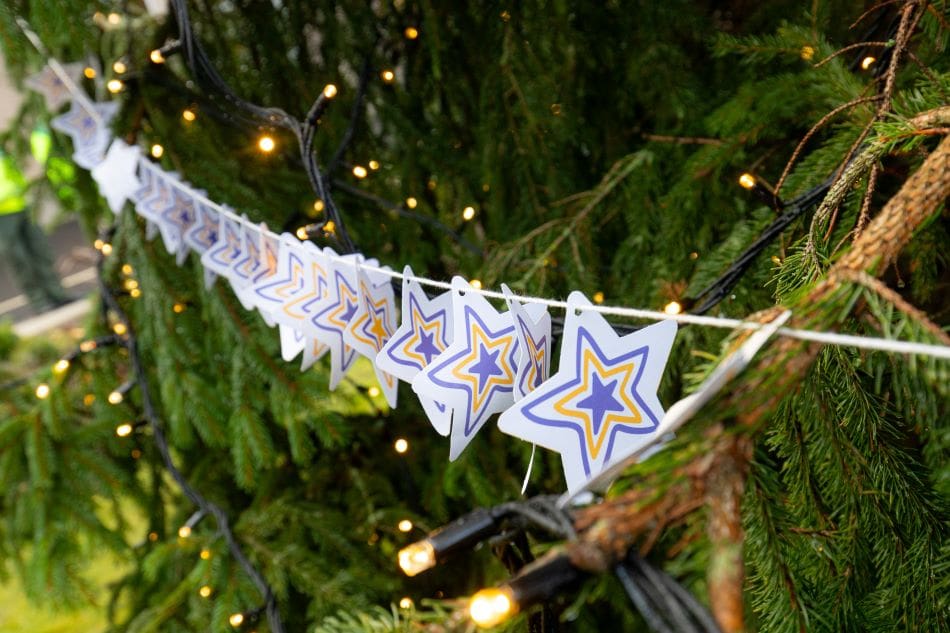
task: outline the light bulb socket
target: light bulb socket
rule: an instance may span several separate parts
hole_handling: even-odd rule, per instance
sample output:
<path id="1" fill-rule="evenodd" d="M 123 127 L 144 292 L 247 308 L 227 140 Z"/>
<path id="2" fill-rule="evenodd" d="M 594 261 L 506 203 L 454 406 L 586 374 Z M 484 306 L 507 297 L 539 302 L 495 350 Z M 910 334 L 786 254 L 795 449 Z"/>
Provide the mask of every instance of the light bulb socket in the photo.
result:
<path id="1" fill-rule="evenodd" d="M 426 540 L 431 544 L 437 560 L 441 561 L 459 551 L 470 549 L 476 544 L 497 533 L 499 529 L 499 517 L 491 510 L 480 508 L 463 516 L 455 521 L 444 526 L 429 534 Z"/>
<path id="2" fill-rule="evenodd" d="M 517 575 L 506 583 L 519 610 L 524 610 L 531 606 L 548 600 L 577 584 L 588 575 L 574 566 L 570 561 L 567 553 L 562 550 L 555 550 L 522 568 Z"/>

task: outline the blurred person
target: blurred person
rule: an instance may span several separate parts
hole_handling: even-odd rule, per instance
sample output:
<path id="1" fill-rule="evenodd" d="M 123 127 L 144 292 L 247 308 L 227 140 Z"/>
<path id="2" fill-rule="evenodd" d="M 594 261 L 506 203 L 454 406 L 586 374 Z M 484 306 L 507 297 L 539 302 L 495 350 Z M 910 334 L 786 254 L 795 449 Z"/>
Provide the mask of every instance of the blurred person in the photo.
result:
<path id="1" fill-rule="evenodd" d="M 11 156 L 0 150 L 0 253 L 11 267 L 22 291 L 27 295 L 34 310 L 40 313 L 63 305 L 70 300 L 53 268 L 53 260 L 45 234 L 32 222 L 26 198 L 27 181 Z"/>

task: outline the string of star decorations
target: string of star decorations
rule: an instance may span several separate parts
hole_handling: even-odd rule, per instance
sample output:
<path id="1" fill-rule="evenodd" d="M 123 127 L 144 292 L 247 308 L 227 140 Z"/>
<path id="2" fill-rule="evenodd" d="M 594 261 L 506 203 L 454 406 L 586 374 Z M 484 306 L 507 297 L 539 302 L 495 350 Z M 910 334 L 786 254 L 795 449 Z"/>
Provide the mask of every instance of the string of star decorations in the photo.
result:
<path id="1" fill-rule="evenodd" d="M 449 283 L 416 276 L 408 266 L 399 272 L 357 252 L 345 232 L 339 210 L 328 201 L 342 251 L 315 246 L 304 234 L 277 233 L 212 200 L 175 173 L 166 171 L 138 148 L 112 136 L 109 125 L 117 110 L 117 102 L 94 102 L 76 85 L 76 69 L 50 59 L 48 67 L 29 83 L 44 93 L 52 109 L 70 100 L 70 110 L 54 120 L 53 127 L 73 138 L 75 163 L 90 170 L 111 210 L 119 215 L 130 201 L 146 223 L 148 239 L 159 238 L 181 265 L 192 252 L 200 257 L 208 287 L 220 276 L 228 282 L 245 309 L 256 310 L 279 334 L 282 357 L 288 362 L 300 357 L 302 370 L 329 355 L 331 390 L 337 386 L 360 356 L 374 365 L 381 391 L 391 407 L 397 406 L 398 381 L 410 383 L 435 431 L 449 438 L 449 460 L 456 459 L 495 413 L 500 431 L 560 453 L 569 493 L 557 503 L 511 504 L 470 516 L 400 553 L 399 564 L 407 574 L 419 573 L 453 551 L 497 533 L 512 519 L 563 537 L 571 536 L 569 504 L 587 490 L 606 486 L 619 467 L 653 449 L 694 411 L 699 398 L 666 413 L 656 394 L 679 323 L 728 328 L 762 329 L 759 323 L 681 313 L 683 306 L 670 304 L 664 312 L 594 304 L 578 291 L 564 301 L 515 295 L 504 284 L 500 294 L 457 276 Z M 475 598 L 471 611 L 474 620 L 485 625 L 543 598 L 538 577 L 556 578 L 559 587 L 579 579 L 562 554 L 554 553 L 519 573 L 518 583 Z M 674 596 L 698 630 L 714 630 L 703 610 L 670 579 L 634 556 L 618 573 L 632 600 L 646 616 L 667 596 Z M 313 122 L 338 92 L 333 84 L 325 86 L 304 122 L 231 98 L 251 118 L 264 116 L 293 130 L 300 140 L 306 171 L 321 200 L 330 201 L 325 176 L 318 169 L 312 153 Z M 950 358 L 950 349 L 944 346 L 783 328 L 778 321 L 760 332 L 825 343 Z M 199 511 L 195 516 L 214 515 L 234 555 L 261 590 L 271 630 L 283 631 L 271 589 L 244 557 L 227 527 L 227 518 L 184 481 L 164 447 L 165 464 Z M 214 82 L 220 80 L 202 50 L 191 38 L 182 1 L 173 3 L 194 70 Z M 552 371 L 552 307 L 565 309 L 563 338 L 556 370 Z M 604 315 L 642 318 L 658 322 L 621 337 Z M 780 204 L 792 219 L 824 194 L 826 182 L 793 202 Z M 745 258 L 699 307 L 700 313 L 742 274 Z M 131 354 L 139 387 L 148 392 L 136 353 Z M 161 429 L 145 397 L 147 421 L 160 438 Z M 232 616 L 234 627 L 259 614 L 259 610 Z M 109 308 L 122 315 L 114 296 L 102 286 Z M 272 151 L 274 141 L 262 136 L 260 150 Z M 500 312 L 488 299 L 503 299 L 508 309 Z M 399 312 L 393 280 L 402 280 Z M 727 371 L 707 389 L 720 389 Z M 741 358 L 746 363 L 757 347 L 749 347 Z M 423 287 L 445 291 L 431 298 Z M 162 150 L 155 145 L 149 154 L 160 159 Z M 751 177 L 743 185 L 756 190 L 757 182 Z M 99 245 L 103 257 L 111 250 L 106 242 Z"/>

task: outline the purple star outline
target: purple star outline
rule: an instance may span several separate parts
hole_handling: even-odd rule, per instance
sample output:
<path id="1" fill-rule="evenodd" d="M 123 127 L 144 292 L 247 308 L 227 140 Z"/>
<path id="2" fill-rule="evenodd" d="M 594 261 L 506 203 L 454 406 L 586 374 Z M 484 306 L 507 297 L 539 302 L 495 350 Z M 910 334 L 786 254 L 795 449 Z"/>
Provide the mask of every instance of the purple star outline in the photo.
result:
<path id="1" fill-rule="evenodd" d="M 196 252 L 202 253 L 213 247 L 218 240 L 218 224 L 215 212 L 209 207 L 201 202 L 196 205 L 195 223 L 188 231 L 185 236 L 186 243 Z"/>
<path id="2" fill-rule="evenodd" d="M 585 443 L 585 431 L 579 423 L 562 419 L 546 418 L 536 413 L 532 410 L 542 403 L 553 399 L 560 394 L 573 389 L 582 382 L 581 376 L 585 341 L 601 362 L 607 366 L 615 366 L 638 356 L 642 356 L 630 389 L 632 396 L 644 415 L 653 424 L 640 426 L 632 426 L 624 424 L 614 424 L 609 436 L 604 459 L 605 464 L 609 462 L 617 433 L 625 433 L 638 435 L 652 432 L 659 423 L 657 416 L 650 410 L 636 390 L 647 363 L 649 348 L 644 346 L 612 359 L 605 357 L 591 334 L 584 327 L 579 327 L 575 355 L 574 378 L 553 390 L 522 406 L 521 413 L 532 422 L 540 425 L 572 429 L 577 433 L 585 473 L 587 477 L 592 476 Z M 589 396 L 583 400 L 576 402 L 575 406 L 590 409 L 592 414 L 599 411 L 599 416 L 594 421 L 595 432 L 599 431 L 605 411 L 614 410 L 603 402 L 603 394 L 606 390 L 604 383 L 600 381 L 599 374 L 592 375 L 603 390 L 598 394 L 596 385 Z M 617 402 L 613 395 L 613 389 L 610 389 L 610 399 Z"/>
<path id="3" fill-rule="evenodd" d="M 295 265 L 303 269 L 303 262 L 299 255 L 290 250 L 288 257 L 289 264 L 285 272 L 286 276 L 278 278 L 276 274 L 273 282 L 255 288 L 255 292 L 259 297 L 268 302 L 278 304 L 280 304 L 287 299 L 276 295 L 272 290 L 285 285 L 293 281 L 293 272 Z M 299 278 L 295 288 L 291 291 L 290 297 L 299 292 L 305 287 L 305 276 L 302 274 Z"/>
<path id="4" fill-rule="evenodd" d="M 371 331 L 371 326 L 376 322 L 372 314 L 378 315 L 386 330 L 388 330 L 390 321 L 388 317 L 390 312 L 390 306 L 389 302 L 385 302 L 382 308 L 377 309 L 374 305 L 371 297 L 364 297 L 366 310 L 372 315 L 363 324 L 360 328 L 366 336 L 368 338 L 375 341 L 377 336 Z M 387 332 L 387 337 L 391 336 L 391 332 Z M 386 341 L 384 340 L 381 345 L 385 345 Z M 376 350 L 376 352 L 380 351 L 381 348 Z M 389 283 L 388 279 L 385 283 Z"/>
<path id="5" fill-rule="evenodd" d="M 225 221 L 225 237 L 210 253 L 209 258 L 214 262 L 223 268 L 229 268 L 231 263 L 241 254 L 240 241 L 240 236 L 237 229 L 231 222 Z M 235 236 L 235 241 L 230 240 L 231 235 Z M 219 258 L 224 255 L 224 259 Z"/>
<path id="6" fill-rule="evenodd" d="M 245 256 L 238 261 L 233 265 L 233 269 L 238 276 L 253 283 L 260 279 L 262 273 L 266 273 L 266 269 L 260 270 L 263 267 L 261 262 L 260 249 L 247 234 L 245 239 L 246 249 Z"/>
<path id="7" fill-rule="evenodd" d="M 348 281 L 344 275 L 335 269 L 333 273 L 335 283 L 333 287 L 336 289 L 334 301 L 310 319 L 311 323 L 318 328 L 334 335 L 334 340 L 339 346 L 339 356 L 341 360 L 341 371 L 346 371 L 356 357 L 356 351 L 345 343 L 342 330 L 331 324 L 321 324 L 321 319 L 325 320 L 325 315 L 342 305 L 345 299 L 340 287 L 345 286 L 357 297 L 357 291 Z M 348 322 L 355 312 L 359 305 L 355 302 L 351 304 L 347 300 L 347 308 L 341 317 L 343 321 Z M 302 310 L 319 300 L 319 298 L 302 306 Z M 318 287 L 318 297 L 323 295 Z M 330 345 L 332 351 L 334 345 Z"/>
<path id="8" fill-rule="evenodd" d="M 421 364 L 410 359 L 395 355 L 394 351 L 401 348 L 405 341 L 413 336 L 418 330 L 420 339 L 426 334 L 422 329 L 422 325 L 434 323 L 438 320 L 442 322 L 441 335 L 441 340 L 443 344 L 443 349 L 449 345 L 446 335 L 448 329 L 447 318 L 447 312 L 444 308 L 427 315 L 423 309 L 414 293 L 409 295 L 410 309 L 407 317 L 413 320 L 411 329 L 388 347 L 387 354 L 391 360 L 401 365 L 420 370 L 424 368 L 440 351 L 433 342 L 429 342 L 431 349 L 431 354 L 429 348 L 423 349 L 422 340 L 413 350 L 426 356 L 426 365 Z M 421 315 L 422 322 L 416 322 L 414 318 L 416 314 Z M 444 406 L 440 406 L 440 410 L 444 412 Z"/>
<path id="9" fill-rule="evenodd" d="M 496 393 L 512 393 L 513 386 L 494 385 L 486 397 L 481 411 L 472 412 L 472 404 L 474 395 L 469 387 L 464 383 L 443 380 L 438 378 L 437 374 L 448 367 L 451 372 L 451 367 L 464 357 L 470 354 L 472 350 L 472 319 L 477 323 L 481 331 L 485 333 L 489 339 L 495 339 L 514 332 L 514 325 L 507 326 L 496 332 L 491 331 L 479 316 L 476 310 L 468 305 L 464 305 L 466 347 L 428 371 L 429 376 L 433 383 L 444 388 L 462 390 L 466 393 L 468 405 L 465 412 L 464 437 L 468 437 L 479 424 L 482 412 L 486 409 Z M 519 343 L 515 337 L 509 356 L 509 363 L 514 370 L 517 366 Z M 483 354 L 479 353 L 479 361 L 470 368 L 466 368 L 467 372 L 471 373 L 471 369 L 484 363 Z M 491 357 L 493 361 L 497 357 L 497 353 Z M 491 375 L 486 374 L 484 379 Z"/>
<path id="10" fill-rule="evenodd" d="M 531 334 L 531 330 L 520 314 L 517 318 L 522 334 L 533 345 L 532 349 L 527 350 L 527 362 L 531 363 L 535 365 L 535 379 L 531 389 L 526 389 L 524 384 L 528 376 L 528 371 L 522 372 L 519 384 L 520 392 L 526 394 L 539 386 L 546 378 L 544 370 L 544 357 L 538 361 L 533 353 L 534 350 L 544 349 L 544 356 L 549 353 L 547 346 L 547 336 L 542 336 L 540 341 L 535 341 Z"/>

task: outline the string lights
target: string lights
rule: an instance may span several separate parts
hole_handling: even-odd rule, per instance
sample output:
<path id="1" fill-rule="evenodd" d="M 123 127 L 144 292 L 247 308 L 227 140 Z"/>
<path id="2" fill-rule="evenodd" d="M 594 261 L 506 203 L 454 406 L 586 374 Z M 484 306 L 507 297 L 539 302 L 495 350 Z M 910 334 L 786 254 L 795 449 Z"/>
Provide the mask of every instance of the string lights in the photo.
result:
<path id="1" fill-rule="evenodd" d="M 265 153 L 270 153 L 274 151 L 276 147 L 276 143 L 274 139 L 269 135 L 265 134 L 258 139 L 257 145 L 260 150 Z"/>
<path id="2" fill-rule="evenodd" d="M 164 148 L 161 144 L 155 143 L 150 147 L 150 153 L 154 158 L 159 159 L 164 155 Z"/>
<path id="3" fill-rule="evenodd" d="M 399 454 L 405 454 L 409 449 L 409 444 L 407 440 L 403 438 L 398 438 L 394 443 L 394 450 Z"/>

